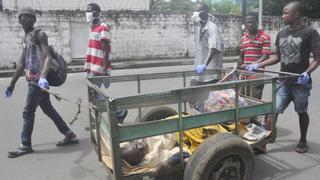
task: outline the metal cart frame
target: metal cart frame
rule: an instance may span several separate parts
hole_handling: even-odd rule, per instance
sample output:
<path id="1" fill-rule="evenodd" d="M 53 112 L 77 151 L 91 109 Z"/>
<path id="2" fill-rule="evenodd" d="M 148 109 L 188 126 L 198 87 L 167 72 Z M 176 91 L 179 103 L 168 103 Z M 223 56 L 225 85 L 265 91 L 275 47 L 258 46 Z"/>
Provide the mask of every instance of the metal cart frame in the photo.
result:
<path id="1" fill-rule="evenodd" d="M 182 158 L 182 132 L 185 130 L 215 124 L 233 121 L 236 126 L 235 134 L 239 134 L 237 125 L 240 119 L 267 114 L 272 114 L 272 131 L 271 136 L 250 146 L 255 147 L 274 142 L 276 135 L 275 131 L 276 101 L 276 83 L 279 78 L 293 77 L 293 74 L 285 73 L 274 73 L 278 75 L 266 75 L 262 73 L 257 74 L 261 78 L 246 80 L 242 80 L 231 82 L 192 87 L 186 87 L 188 77 L 196 75 L 193 71 L 182 71 L 178 72 L 144 74 L 108 77 L 96 77 L 86 80 L 90 108 L 89 112 L 91 140 L 98 155 L 99 161 L 102 161 L 101 138 L 101 130 L 106 135 L 110 144 L 112 167 L 106 166 L 112 170 L 113 179 L 152 179 L 156 176 L 152 173 L 146 173 L 128 176 L 122 176 L 120 149 L 120 143 L 132 140 L 158 135 L 175 132 L 179 132 L 180 140 L 180 160 Z M 186 103 L 195 98 L 199 97 L 201 93 L 217 90 L 230 89 L 235 89 L 236 94 L 235 101 L 235 108 L 209 113 L 182 117 L 182 113 L 186 110 Z M 141 116 L 141 107 L 164 105 L 167 104 L 178 104 L 178 117 L 173 119 L 156 121 L 126 125 L 117 124 L 116 109 L 125 109 L 138 108 Z M 239 91 L 242 87 L 262 84 L 272 84 L 271 91 L 272 95 L 271 102 L 265 102 L 252 98 L 255 101 L 259 101 L 259 104 L 242 107 L 239 107 Z M 137 95 L 113 99 L 107 97 L 95 84 L 106 80 L 111 82 L 137 81 Z M 166 78 L 182 78 L 183 82 L 183 88 L 156 93 L 141 94 L 141 81 L 155 79 L 163 79 Z M 217 72 L 227 74 L 231 69 L 218 69 L 205 72 L 208 73 Z M 182 159 L 179 166 L 171 171 L 183 171 L 184 165 Z M 105 101 L 96 101 L 95 96 L 99 94 L 106 97 Z M 250 75 L 254 74 L 245 71 L 235 70 L 239 74 Z"/>

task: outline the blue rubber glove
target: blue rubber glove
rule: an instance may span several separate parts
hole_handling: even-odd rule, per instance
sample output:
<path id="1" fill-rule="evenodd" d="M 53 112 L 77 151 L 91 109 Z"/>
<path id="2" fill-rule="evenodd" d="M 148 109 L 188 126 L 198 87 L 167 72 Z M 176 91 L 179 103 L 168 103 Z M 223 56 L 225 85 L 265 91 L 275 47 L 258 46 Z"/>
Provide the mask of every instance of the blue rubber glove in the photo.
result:
<path id="1" fill-rule="evenodd" d="M 250 64 L 246 66 L 246 70 L 250 72 L 253 72 L 254 70 L 259 68 L 259 64 L 257 63 L 254 63 Z"/>
<path id="2" fill-rule="evenodd" d="M 310 77 L 308 73 L 307 72 L 303 72 L 299 78 L 298 77 L 297 83 L 302 85 L 306 85 L 310 80 Z"/>
<path id="3" fill-rule="evenodd" d="M 12 95 L 12 90 L 8 87 L 7 89 L 6 87 L 5 96 L 6 98 L 10 98 Z"/>
<path id="4" fill-rule="evenodd" d="M 201 64 L 197 66 L 196 69 L 196 73 L 199 75 L 204 72 L 206 68 L 206 64 Z"/>
<path id="5" fill-rule="evenodd" d="M 49 84 L 46 78 L 40 77 L 39 81 L 38 82 L 39 87 L 42 89 L 49 89 Z"/>

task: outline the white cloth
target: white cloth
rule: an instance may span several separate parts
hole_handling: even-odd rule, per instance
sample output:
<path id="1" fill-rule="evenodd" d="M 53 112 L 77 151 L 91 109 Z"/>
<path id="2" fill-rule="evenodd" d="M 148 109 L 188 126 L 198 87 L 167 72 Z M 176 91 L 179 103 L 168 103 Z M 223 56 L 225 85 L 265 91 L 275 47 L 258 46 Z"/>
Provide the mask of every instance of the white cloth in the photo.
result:
<path id="1" fill-rule="evenodd" d="M 258 141 L 262 140 L 268 136 L 269 136 L 271 132 L 266 130 L 263 128 L 256 125 L 252 123 L 246 126 L 246 127 L 248 131 L 248 132 L 243 135 L 244 138 L 251 141 Z"/>
<path id="2" fill-rule="evenodd" d="M 141 165 L 145 166 L 149 168 L 153 168 L 158 166 L 162 163 L 167 161 L 172 155 L 178 152 L 179 152 L 179 148 L 174 148 L 176 144 L 176 137 L 174 133 L 172 134 L 168 134 L 145 138 L 143 141 L 147 143 L 149 148 L 149 152 L 145 157 L 141 164 Z"/>

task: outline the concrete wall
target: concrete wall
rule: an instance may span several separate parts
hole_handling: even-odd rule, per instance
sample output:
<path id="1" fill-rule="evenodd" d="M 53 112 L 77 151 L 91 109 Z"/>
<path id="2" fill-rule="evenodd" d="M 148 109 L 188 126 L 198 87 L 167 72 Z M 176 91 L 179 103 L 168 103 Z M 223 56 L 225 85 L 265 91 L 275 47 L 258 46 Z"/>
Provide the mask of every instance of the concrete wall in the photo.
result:
<path id="1" fill-rule="evenodd" d="M 181 57 L 190 57 L 194 56 L 194 25 L 187 14 L 160 14 L 156 15 L 145 12 L 134 12 L 128 11 L 124 12 L 116 11 L 103 12 L 103 20 L 112 27 L 113 42 L 112 47 L 114 61 L 124 59 L 170 58 Z M 43 13 L 37 17 L 37 25 L 42 29 L 46 31 L 49 37 L 49 42 L 57 47 L 57 49 L 69 62 L 74 58 L 81 58 L 85 56 L 88 33 L 88 25 L 85 23 L 84 12 L 80 11 L 51 11 Z M 8 66 L 17 59 L 17 55 L 21 50 L 21 43 L 24 33 L 20 25 L 17 20 L 17 15 L 16 11 L 5 11 L 0 13 L 0 19 L 2 23 L 0 26 L 0 36 L 2 40 L 0 43 L 0 67 Z M 240 36 L 240 18 L 233 16 L 219 16 L 216 23 L 219 25 L 225 41 L 225 47 L 228 49 L 236 49 Z"/>
<path id="2" fill-rule="evenodd" d="M 194 25 L 187 14 L 151 14 L 147 12 L 122 11 L 109 11 L 103 13 L 103 20 L 112 27 L 111 31 L 113 36 L 112 41 L 113 60 L 132 59 L 167 58 L 188 57 L 194 57 Z M 51 11 L 42 13 L 41 17 L 39 14 L 37 24 L 42 29 L 46 31 L 49 37 L 49 43 L 55 45 L 57 49 L 69 62 L 85 56 L 89 27 L 85 22 L 84 11 Z M 21 43 L 24 33 L 17 19 L 16 11 L 4 11 L 0 13 L 0 39 L 0 67 L 10 66 L 12 62 L 17 60 L 18 55 L 21 51 Z M 241 33 L 240 27 L 241 23 L 240 17 L 234 16 L 217 16 L 216 21 L 222 33 L 225 44 L 226 55 L 237 55 Z M 266 18 L 265 23 L 266 31 L 271 35 L 273 42 L 277 32 L 283 26 L 279 18 Z M 311 25 L 320 32 L 319 21 L 315 21 L 307 20 L 307 24 Z"/>
<path id="3" fill-rule="evenodd" d="M 51 10 L 85 10 L 86 7 L 88 3 L 93 2 L 99 4 L 102 10 L 126 10 L 145 11 L 149 10 L 149 8 L 150 0 L 2 0 L 3 7 L 4 9 L 13 10 L 17 10 L 19 6 L 20 7 L 29 6 L 33 7 L 38 10 L 44 11 Z"/>

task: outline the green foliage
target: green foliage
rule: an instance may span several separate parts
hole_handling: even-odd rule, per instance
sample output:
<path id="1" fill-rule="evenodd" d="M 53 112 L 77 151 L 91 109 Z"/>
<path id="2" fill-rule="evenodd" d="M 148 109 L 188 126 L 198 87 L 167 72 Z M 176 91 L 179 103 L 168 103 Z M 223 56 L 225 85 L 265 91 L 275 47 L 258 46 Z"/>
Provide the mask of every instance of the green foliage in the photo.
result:
<path id="1" fill-rule="evenodd" d="M 247 0 L 247 12 L 258 12 L 259 4 L 259 0 Z"/>
<path id="2" fill-rule="evenodd" d="M 292 0 L 264 0 L 263 3 L 264 15 L 268 15 L 281 16 L 282 14 L 282 10 L 285 5 L 286 4 Z M 319 8 L 320 10 L 320 5 L 319 0 L 298 0 L 301 1 L 304 5 L 305 7 L 304 16 L 311 18 L 320 18 L 320 13 Z"/>
<path id="3" fill-rule="evenodd" d="M 189 0 L 172 0 L 168 2 L 167 2 L 164 0 L 152 0 L 151 3 L 151 8 L 150 8 L 152 12 L 164 12 L 168 11 L 173 12 L 178 12 L 189 13 L 193 11 L 196 4 Z"/>
<path id="4" fill-rule="evenodd" d="M 204 0 L 209 6 L 209 7 L 214 14 L 218 14 L 233 15 L 240 15 L 240 6 L 235 4 L 233 0 L 223 0 L 219 2 L 214 2 L 213 4 L 211 0 Z"/>
<path id="5" fill-rule="evenodd" d="M 196 2 L 192 2 L 191 0 L 172 0 L 168 2 L 165 0 L 150 0 L 151 4 L 150 9 L 154 12 L 164 12 L 164 11 L 189 13 L 193 11 L 195 6 Z M 241 5 L 236 5 L 233 0 L 222 0 L 218 2 L 214 2 L 211 0 L 202 0 L 208 4 L 210 9 L 212 13 L 217 14 L 236 15 L 240 15 L 240 9 Z M 281 16 L 284 5 L 293 0 L 263 0 L 263 14 L 266 15 L 277 16 Z M 305 16 L 311 18 L 320 18 L 320 5 L 319 0 L 300 0 L 305 6 Z M 247 0 L 247 11 L 258 11 L 258 0 Z"/>

